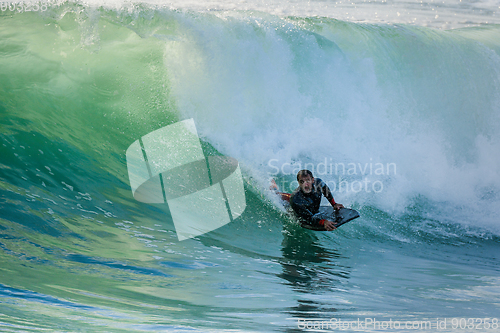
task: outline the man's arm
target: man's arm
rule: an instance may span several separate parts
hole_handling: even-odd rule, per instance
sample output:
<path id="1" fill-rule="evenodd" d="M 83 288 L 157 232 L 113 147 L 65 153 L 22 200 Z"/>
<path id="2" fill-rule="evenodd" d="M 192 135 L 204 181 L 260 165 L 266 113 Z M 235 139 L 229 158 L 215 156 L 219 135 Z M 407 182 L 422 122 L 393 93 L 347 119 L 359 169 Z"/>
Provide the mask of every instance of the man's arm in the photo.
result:
<path id="1" fill-rule="evenodd" d="M 319 185 L 323 194 L 328 201 L 332 206 L 333 208 L 337 210 L 344 207 L 342 204 L 340 204 L 336 203 L 332 194 L 328 186 L 325 182 L 320 179 L 318 180 L 320 181 Z"/>

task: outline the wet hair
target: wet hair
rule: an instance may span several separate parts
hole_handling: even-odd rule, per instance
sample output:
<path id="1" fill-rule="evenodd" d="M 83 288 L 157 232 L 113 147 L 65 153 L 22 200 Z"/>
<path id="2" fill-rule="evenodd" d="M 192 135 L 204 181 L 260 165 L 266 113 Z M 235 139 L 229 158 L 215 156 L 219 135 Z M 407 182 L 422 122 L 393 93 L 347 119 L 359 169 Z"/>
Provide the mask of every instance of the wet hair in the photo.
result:
<path id="1" fill-rule="evenodd" d="M 300 181 L 301 176 L 302 177 L 311 176 L 309 177 L 314 178 L 312 172 L 310 170 L 302 169 L 304 170 L 300 170 L 297 174 L 297 181 Z"/>

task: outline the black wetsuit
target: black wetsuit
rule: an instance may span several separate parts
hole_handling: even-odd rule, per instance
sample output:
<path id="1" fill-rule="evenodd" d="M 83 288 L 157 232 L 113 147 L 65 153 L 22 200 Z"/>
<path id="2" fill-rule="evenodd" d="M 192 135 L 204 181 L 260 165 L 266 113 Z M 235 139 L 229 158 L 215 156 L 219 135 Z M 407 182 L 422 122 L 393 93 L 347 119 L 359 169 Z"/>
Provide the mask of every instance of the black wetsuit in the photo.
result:
<path id="1" fill-rule="evenodd" d="M 333 206 L 335 203 L 333 196 L 328 186 L 320 178 L 314 178 L 314 181 L 311 192 L 307 194 L 302 191 L 299 186 L 293 193 L 290 198 L 290 204 L 292 208 L 301 221 L 301 222 L 309 225 L 314 228 L 320 228 L 323 226 L 326 216 L 319 212 L 322 195 L 324 195 L 326 198 Z"/>

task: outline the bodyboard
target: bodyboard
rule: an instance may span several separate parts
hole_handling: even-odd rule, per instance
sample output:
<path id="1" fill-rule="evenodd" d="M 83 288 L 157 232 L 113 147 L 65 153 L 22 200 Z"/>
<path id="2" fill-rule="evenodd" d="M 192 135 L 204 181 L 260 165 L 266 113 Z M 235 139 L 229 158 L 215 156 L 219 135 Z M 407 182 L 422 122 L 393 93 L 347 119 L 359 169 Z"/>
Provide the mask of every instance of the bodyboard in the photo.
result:
<path id="1" fill-rule="evenodd" d="M 360 215 L 356 210 L 347 208 L 342 208 L 337 211 L 332 208 L 334 207 L 321 206 L 320 211 L 321 215 L 323 215 L 325 219 L 328 219 L 334 222 L 335 229 L 336 228 L 359 217 Z M 306 223 L 301 223 L 301 227 L 317 231 L 327 231 L 323 226 L 313 226 Z"/>
<path id="2" fill-rule="evenodd" d="M 360 215 L 356 210 L 347 208 L 342 208 L 338 210 L 334 210 L 332 206 L 320 206 L 320 213 L 324 218 L 335 222 L 334 226 L 336 228 L 359 217 Z M 313 226 L 304 222 L 300 224 L 304 228 L 317 231 L 328 231 L 322 226 Z M 274 192 L 287 204 L 289 203 L 291 194 L 282 192 Z M 276 182 L 275 184 L 277 190 Z"/>

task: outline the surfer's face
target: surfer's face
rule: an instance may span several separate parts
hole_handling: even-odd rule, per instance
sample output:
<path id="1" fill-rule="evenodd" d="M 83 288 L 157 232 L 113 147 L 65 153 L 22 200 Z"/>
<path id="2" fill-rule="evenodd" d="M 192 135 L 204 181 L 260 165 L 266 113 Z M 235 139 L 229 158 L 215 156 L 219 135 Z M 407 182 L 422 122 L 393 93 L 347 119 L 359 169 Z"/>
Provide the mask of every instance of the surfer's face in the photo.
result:
<path id="1" fill-rule="evenodd" d="M 300 177 L 299 182 L 299 186 L 302 191 L 307 194 L 311 192 L 314 180 L 314 178 L 309 176 L 310 175 L 308 175 Z"/>

